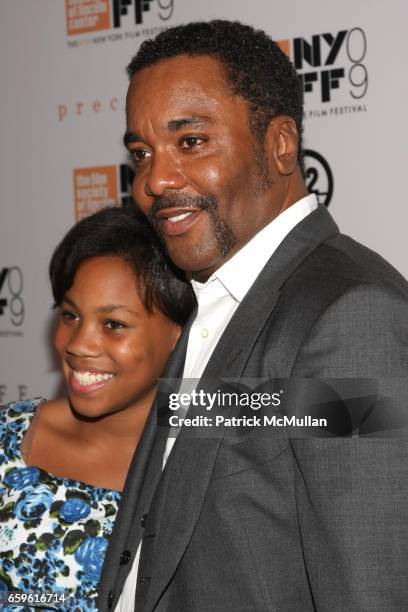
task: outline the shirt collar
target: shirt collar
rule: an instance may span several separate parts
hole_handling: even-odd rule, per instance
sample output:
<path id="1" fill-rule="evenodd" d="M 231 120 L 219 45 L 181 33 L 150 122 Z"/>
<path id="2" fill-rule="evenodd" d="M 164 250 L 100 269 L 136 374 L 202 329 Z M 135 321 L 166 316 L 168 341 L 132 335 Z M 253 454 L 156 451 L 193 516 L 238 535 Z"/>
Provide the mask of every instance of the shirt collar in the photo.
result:
<path id="1" fill-rule="evenodd" d="M 260 231 L 231 258 L 227 261 L 203 284 L 192 280 L 192 285 L 198 300 L 200 293 L 210 290 L 220 283 L 224 288 L 236 301 L 241 302 L 264 266 L 280 244 L 293 228 L 317 207 L 318 203 L 315 194 L 309 194 L 285 210 Z M 214 281 L 218 281 L 215 286 Z"/>

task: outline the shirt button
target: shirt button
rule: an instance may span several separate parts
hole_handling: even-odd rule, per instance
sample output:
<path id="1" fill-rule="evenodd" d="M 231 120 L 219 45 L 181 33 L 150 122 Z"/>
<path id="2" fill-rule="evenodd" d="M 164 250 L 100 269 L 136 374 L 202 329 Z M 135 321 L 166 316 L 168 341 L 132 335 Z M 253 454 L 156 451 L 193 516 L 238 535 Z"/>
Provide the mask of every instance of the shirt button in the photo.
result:
<path id="1" fill-rule="evenodd" d="M 144 528 L 145 528 L 147 516 L 148 516 L 147 514 L 143 514 L 142 518 L 141 519 L 141 527 Z"/>
<path id="2" fill-rule="evenodd" d="M 113 592 L 111 590 L 108 592 L 107 605 L 108 603 L 108 608 L 111 608 L 113 604 L 114 598 Z"/>
<path id="3" fill-rule="evenodd" d="M 126 550 L 122 552 L 120 556 L 120 565 L 125 565 L 130 561 L 131 555 L 130 551 L 128 550 Z"/>
<path id="4" fill-rule="evenodd" d="M 209 330 L 206 328 L 202 328 L 201 331 L 201 337 L 203 338 L 207 338 L 209 335 Z"/>

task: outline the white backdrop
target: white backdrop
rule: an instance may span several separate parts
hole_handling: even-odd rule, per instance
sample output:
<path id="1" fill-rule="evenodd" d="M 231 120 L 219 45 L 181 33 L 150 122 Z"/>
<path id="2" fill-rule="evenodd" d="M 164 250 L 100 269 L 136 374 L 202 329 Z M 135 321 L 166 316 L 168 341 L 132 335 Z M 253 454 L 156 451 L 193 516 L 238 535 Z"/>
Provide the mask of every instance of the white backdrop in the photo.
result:
<path id="1" fill-rule="evenodd" d="M 408 41 L 406 34 L 408 6 L 405 0 L 344 0 L 340 3 L 323 0 L 288 0 L 284 3 L 269 0 L 2 0 L 0 6 L 1 145 L 0 184 L 1 211 L 0 273 L 0 401 L 40 395 L 54 397 L 61 381 L 52 351 L 51 297 L 46 271 L 53 248 L 74 221 L 109 202 L 122 202 L 127 193 L 126 157 L 121 143 L 125 125 L 124 104 L 127 82 L 125 67 L 141 42 L 166 27 L 193 20 L 216 18 L 236 19 L 264 29 L 289 53 L 303 79 L 305 90 L 305 147 L 312 152 L 307 158 L 309 184 L 327 204 L 329 186 L 328 173 L 334 178 L 329 207 L 343 231 L 381 253 L 407 277 L 405 184 L 408 82 L 406 76 Z"/>

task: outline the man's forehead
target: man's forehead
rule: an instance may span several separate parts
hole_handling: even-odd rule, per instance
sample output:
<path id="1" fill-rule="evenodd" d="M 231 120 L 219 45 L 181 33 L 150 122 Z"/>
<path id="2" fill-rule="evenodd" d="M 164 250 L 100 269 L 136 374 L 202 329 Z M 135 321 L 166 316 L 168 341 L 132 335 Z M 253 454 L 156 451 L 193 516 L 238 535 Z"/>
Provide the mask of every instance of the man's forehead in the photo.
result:
<path id="1" fill-rule="evenodd" d="M 164 59 L 138 70 L 133 76 L 130 83 L 129 92 L 137 90 L 139 96 L 148 91 L 152 95 L 156 92 L 162 92 L 166 87 L 168 94 L 182 96 L 191 95 L 206 98 L 209 93 L 217 91 L 225 94 L 229 90 L 224 73 L 221 69 L 219 63 L 214 57 L 206 55 L 192 56 L 181 55 Z"/>
<path id="2" fill-rule="evenodd" d="M 174 131 L 189 124 L 218 123 L 226 112 L 234 113 L 237 100 L 226 85 L 225 80 L 216 60 L 209 56 L 190 57 L 186 56 L 179 56 L 164 60 L 140 70 L 132 77 L 127 98 L 127 119 L 128 129 L 138 132 L 140 122 L 152 121 L 162 129 Z"/>
<path id="3" fill-rule="evenodd" d="M 132 77 L 127 97 L 127 126 L 128 134 L 145 134 L 151 127 L 162 132 L 174 132 L 188 125 L 224 125 L 240 121 L 245 123 L 249 110 L 247 101 L 239 95 L 232 92 L 231 86 L 226 80 L 225 71 L 221 69 L 218 60 L 207 55 L 193 56 L 182 55 L 163 60 L 139 70 Z"/>
<path id="4" fill-rule="evenodd" d="M 172 119 L 160 126 L 162 131 L 167 132 L 165 131 L 176 133 L 186 127 L 201 128 L 201 129 L 216 123 L 213 117 L 202 115 L 189 115 Z M 138 131 L 134 131 L 133 126 L 129 126 L 129 130 L 127 130 L 124 136 L 124 144 L 127 146 L 134 142 L 143 141 L 143 137 L 136 132 Z"/>
<path id="5" fill-rule="evenodd" d="M 173 132 L 187 126 L 195 127 L 215 124 L 220 114 L 221 101 L 219 97 L 214 97 L 211 92 L 207 93 L 201 90 L 179 88 L 161 95 L 150 97 L 146 90 L 145 95 L 139 94 L 137 89 L 134 96 L 128 96 L 127 105 L 127 115 L 128 123 L 138 123 L 138 120 L 153 120 L 159 124 L 161 128 Z"/>

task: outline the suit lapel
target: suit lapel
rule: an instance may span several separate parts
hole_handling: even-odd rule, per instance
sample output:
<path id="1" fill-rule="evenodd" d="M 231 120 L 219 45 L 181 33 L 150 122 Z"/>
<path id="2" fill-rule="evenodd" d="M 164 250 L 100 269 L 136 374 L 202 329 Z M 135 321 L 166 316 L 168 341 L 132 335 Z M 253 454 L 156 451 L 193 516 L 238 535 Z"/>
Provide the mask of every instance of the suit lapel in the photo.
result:
<path id="1" fill-rule="evenodd" d="M 152 577 L 144 610 L 146 612 L 154 608 L 155 604 L 174 573 L 190 539 L 205 497 L 221 438 L 180 437 L 176 442 L 165 468 L 160 483 L 158 493 L 153 503 L 154 524 L 157 526 L 152 567 Z M 178 452 L 174 452 L 178 446 Z"/>
<path id="2" fill-rule="evenodd" d="M 253 285 L 236 311 L 215 349 L 202 377 L 237 377 L 241 376 L 260 334 L 271 315 L 278 300 L 282 286 L 295 270 L 320 243 L 337 234 L 339 229 L 324 206 L 319 206 L 290 232 L 260 272 Z"/>
<path id="3" fill-rule="evenodd" d="M 152 609 L 174 573 L 187 546 L 202 507 L 222 436 L 212 437 L 193 437 L 190 430 L 182 428 L 165 468 L 153 501 L 153 507 L 158 529 L 155 540 L 156 563 L 160 554 L 160 562 L 154 567 L 145 608 L 146 612 Z M 301 263 L 321 242 L 338 233 L 338 228 L 325 208 L 320 206 L 291 231 L 262 270 L 232 318 L 215 349 L 200 381 L 198 387 L 204 386 L 203 379 L 238 378 L 242 376 L 254 347 L 278 300 L 282 285 Z"/>

